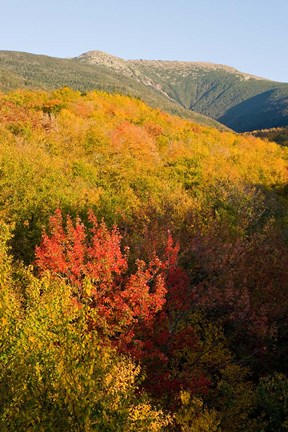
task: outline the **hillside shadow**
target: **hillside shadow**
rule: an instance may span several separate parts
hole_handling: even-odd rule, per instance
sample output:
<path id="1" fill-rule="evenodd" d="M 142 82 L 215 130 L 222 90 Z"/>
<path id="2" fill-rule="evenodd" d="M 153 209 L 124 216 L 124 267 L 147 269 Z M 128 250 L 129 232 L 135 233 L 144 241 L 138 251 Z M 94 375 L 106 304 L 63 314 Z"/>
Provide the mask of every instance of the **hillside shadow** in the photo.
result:
<path id="1" fill-rule="evenodd" d="M 273 100 L 273 95 L 276 89 L 272 89 L 252 97 L 242 102 L 227 110 L 225 114 L 217 119 L 219 121 L 237 132 L 243 132 L 284 126 L 288 124 L 288 114 L 285 115 L 282 109 L 283 105 L 278 99 L 277 104 Z"/>

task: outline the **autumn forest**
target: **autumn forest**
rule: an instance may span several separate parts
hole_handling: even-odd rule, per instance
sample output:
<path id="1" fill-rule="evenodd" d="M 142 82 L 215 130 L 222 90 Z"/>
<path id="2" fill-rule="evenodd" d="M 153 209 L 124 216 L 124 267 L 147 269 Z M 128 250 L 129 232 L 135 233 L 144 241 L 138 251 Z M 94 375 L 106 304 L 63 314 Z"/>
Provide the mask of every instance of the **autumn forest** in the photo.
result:
<path id="1" fill-rule="evenodd" d="M 282 432 L 288 429 L 287 329 L 288 237 L 288 148 L 248 134 L 244 135 L 197 124 L 149 107 L 139 99 L 97 91 L 82 93 L 65 87 L 54 91 L 21 90 L 0 94 L 0 425 L 0 431 L 88 432 L 93 431 L 146 432 L 170 431 L 181 432 Z"/>

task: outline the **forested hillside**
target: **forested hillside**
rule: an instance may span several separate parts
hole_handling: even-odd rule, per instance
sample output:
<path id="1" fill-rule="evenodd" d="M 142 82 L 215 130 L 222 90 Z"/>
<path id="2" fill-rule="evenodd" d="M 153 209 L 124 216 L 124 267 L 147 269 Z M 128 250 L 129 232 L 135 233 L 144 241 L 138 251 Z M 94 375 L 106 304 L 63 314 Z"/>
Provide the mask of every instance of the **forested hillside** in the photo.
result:
<path id="1" fill-rule="evenodd" d="M 275 128 L 259 130 L 253 131 L 252 135 L 259 138 L 264 139 L 275 142 L 281 145 L 282 146 L 288 146 L 288 127 L 285 127 L 281 128 Z"/>
<path id="2" fill-rule="evenodd" d="M 117 93 L 126 94 L 135 97 L 140 98 L 152 106 L 206 125 L 210 125 L 220 129 L 227 129 L 225 126 L 212 119 L 200 114 L 184 108 L 161 92 L 150 86 L 147 87 L 143 81 L 136 80 L 132 77 L 110 67 L 106 64 L 94 65 L 80 62 L 74 59 L 65 59 L 19 52 L 0 51 L 0 90 L 7 91 L 24 88 L 50 90 L 65 86 L 81 91 L 101 90 L 112 93 Z"/>
<path id="3" fill-rule="evenodd" d="M 49 92 L 22 90 L 0 95 L 0 345 L 0 431 L 107 431 L 148 432 L 167 431 L 196 432 L 285 431 L 287 427 L 287 321 L 288 311 L 287 186 L 288 151 L 286 147 L 251 136 L 242 136 L 194 123 L 149 107 L 139 99 L 96 91 L 83 93 L 64 88 Z"/>
<path id="4" fill-rule="evenodd" d="M 55 89 L 65 86 L 81 91 L 101 90 L 113 93 L 120 93 L 139 98 L 154 107 L 196 122 L 223 130 L 232 129 L 241 132 L 288 126 L 288 84 L 276 82 L 244 73 L 228 66 L 204 62 L 192 62 L 149 60 L 125 60 L 100 51 L 90 51 L 75 58 L 66 59 L 11 51 L 0 51 L 0 90 L 4 91 L 22 88 Z"/>
<path id="5" fill-rule="evenodd" d="M 275 82 L 262 78 L 256 77 L 229 67 L 212 63 L 192 62 L 139 61 L 132 61 L 133 66 L 152 80 L 164 92 L 173 100 L 178 102 L 183 107 L 206 115 L 220 122 L 238 132 L 251 131 L 258 129 L 286 126 L 288 122 L 288 84 Z"/>

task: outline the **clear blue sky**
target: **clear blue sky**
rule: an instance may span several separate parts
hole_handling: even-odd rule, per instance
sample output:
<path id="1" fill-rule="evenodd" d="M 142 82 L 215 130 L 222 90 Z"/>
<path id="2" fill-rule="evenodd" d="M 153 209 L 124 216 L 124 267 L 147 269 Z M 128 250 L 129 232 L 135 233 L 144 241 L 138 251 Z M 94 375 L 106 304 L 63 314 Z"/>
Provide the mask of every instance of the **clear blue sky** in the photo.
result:
<path id="1" fill-rule="evenodd" d="M 97 49 L 128 59 L 138 58 L 195 61 L 208 61 L 233 66 L 242 71 L 280 81 L 288 82 L 288 0 L 62 0 L 0 0 L 1 27 L 0 32 L 1 50 L 13 50 L 44 54 L 60 57 L 73 57 L 87 51 Z"/>

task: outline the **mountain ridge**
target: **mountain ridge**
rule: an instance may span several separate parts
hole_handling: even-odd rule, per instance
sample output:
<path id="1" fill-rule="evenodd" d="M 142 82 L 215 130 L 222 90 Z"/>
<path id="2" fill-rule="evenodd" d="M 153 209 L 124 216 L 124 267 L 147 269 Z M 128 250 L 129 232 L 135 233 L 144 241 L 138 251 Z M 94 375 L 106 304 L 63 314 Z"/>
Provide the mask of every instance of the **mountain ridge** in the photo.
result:
<path id="1" fill-rule="evenodd" d="M 49 90 L 67 86 L 82 92 L 93 90 L 100 90 L 112 93 L 118 93 L 142 99 L 145 102 L 154 107 L 178 116 L 189 119 L 194 122 L 224 130 L 229 130 L 225 126 L 204 115 L 187 110 L 166 96 L 149 87 L 103 65 L 92 65 L 72 59 L 57 58 L 44 55 L 34 54 L 15 51 L 2 51 L 0 53 L 0 90 L 5 92 L 24 88 Z"/>
<path id="2" fill-rule="evenodd" d="M 166 66 L 179 66 L 183 67 L 188 66 L 201 67 L 209 69 L 221 69 L 232 73 L 236 73 L 248 79 L 254 79 L 258 80 L 273 81 L 267 78 L 266 78 L 240 71 L 236 68 L 223 64 L 204 61 L 160 60 L 134 59 L 130 59 L 126 60 L 120 57 L 112 55 L 104 51 L 98 50 L 92 50 L 70 59 L 77 59 L 83 61 L 90 61 L 91 64 L 104 64 L 105 60 L 107 65 L 113 66 L 115 64 L 119 63 L 128 65 L 147 64 L 161 65 L 162 64 Z"/>
<path id="3" fill-rule="evenodd" d="M 200 123 L 222 128 L 219 123 L 237 132 L 243 132 L 284 126 L 288 125 L 288 83 L 280 83 L 246 73 L 229 66 L 205 62 L 185 62 L 169 60 L 126 60 L 98 50 L 92 50 L 73 58 L 64 59 L 18 52 L 0 51 L 0 88 L 4 91 L 21 87 L 50 89 L 66 86 L 82 91 L 95 89 L 121 93 L 140 98 L 152 106 Z"/>

